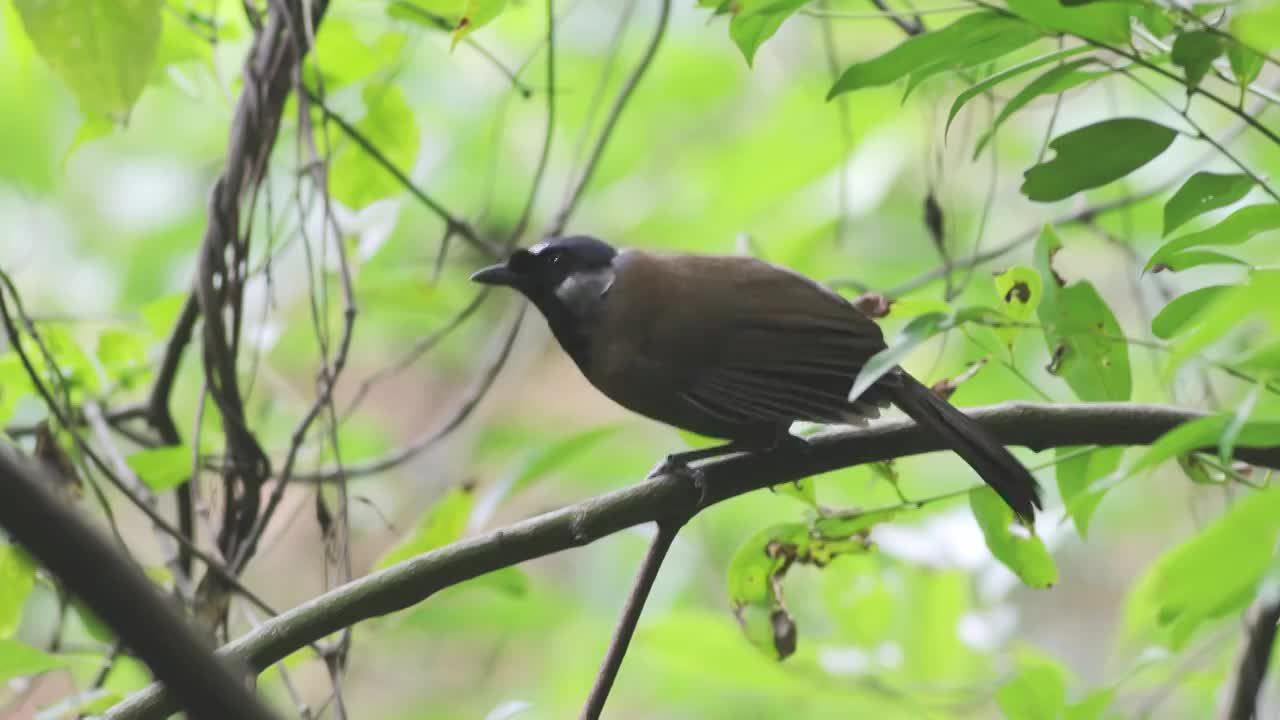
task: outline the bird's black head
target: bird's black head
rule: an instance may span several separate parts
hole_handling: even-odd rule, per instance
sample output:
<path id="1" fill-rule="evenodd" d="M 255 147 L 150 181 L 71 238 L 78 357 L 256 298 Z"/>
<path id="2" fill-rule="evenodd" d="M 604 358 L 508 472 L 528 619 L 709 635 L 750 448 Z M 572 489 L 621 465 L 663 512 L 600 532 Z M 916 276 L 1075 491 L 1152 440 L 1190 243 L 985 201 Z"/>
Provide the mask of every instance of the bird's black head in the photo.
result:
<path id="1" fill-rule="evenodd" d="M 618 251 L 606 243 L 591 236 L 571 236 L 549 239 L 526 249 L 516 250 L 506 262 L 482 269 L 471 276 L 472 281 L 484 284 L 510 286 L 536 301 L 553 296 L 567 278 L 576 274 L 597 272 L 609 268 Z"/>
<path id="2" fill-rule="evenodd" d="M 545 317 L 560 344 L 585 371 L 587 366 L 591 335 L 603 311 L 606 296 L 614 280 L 613 262 L 618 253 L 610 244 L 589 236 L 571 236 L 550 239 L 528 248 L 515 251 L 506 262 L 485 268 L 473 274 L 470 279 L 482 284 L 507 286 L 517 290 L 530 299 Z"/>

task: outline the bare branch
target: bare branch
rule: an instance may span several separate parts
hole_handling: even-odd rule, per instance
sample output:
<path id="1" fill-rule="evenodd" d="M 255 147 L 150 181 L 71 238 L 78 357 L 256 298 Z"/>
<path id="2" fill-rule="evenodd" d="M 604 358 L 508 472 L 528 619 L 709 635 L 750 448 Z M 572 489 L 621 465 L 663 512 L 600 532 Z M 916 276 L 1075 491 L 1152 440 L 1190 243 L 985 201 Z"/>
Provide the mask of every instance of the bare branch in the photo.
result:
<path id="1" fill-rule="evenodd" d="M 657 523 L 655 534 L 627 601 L 621 618 L 581 715 L 582 720 L 595 720 L 599 717 L 614 682 L 648 596 L 661 565 L 684 520 L 677 519 Z"/>
<path id="2" fill-rule="evenodd" d="M 231 657 L 217 657 L 138 567 L 122 554 L 85 519 L 46 490 L 55 481 L 46 470 L 21 457 L 8 445 L 0 445 L 0 523 L 7 531 L 114 630 L 132 653 L 140 657 L 171 694 L 176 707 L 190 709 L 194 716 L 261 720 L 276 717 L 240 684 L 243 666 Z"/>
<path id="3" fill-rule="evenodd" d="M 1251 609 L 1246 642 L 1234 680 L 1234 687 L 1224 720 L 1255 720 L 1262 717 L 1258 711 L 1258 695 L 1266 675 L 1280 619 L 1280 599 L 1274 599 L 1267 602 L 1261 602 Z"/>
<path id="4" fill-rule="evenodd" d="M 442 589 L 498 569 L 584 545 L 633 526 L 694 513 L 707 506 L 756 490 L 841 468 L 946 449 L 941 438 L 907 420 L 878 423 L 869 428 L 834 431 L 811 438 L 807 450 L 793 448 L 714 459 L 702 465 L 705 493 L 680 476 L 661 475 L 613 492 L 434 550 L 327 592 L 263 624 L 220 650 L 261 671 L 304 645 L 367 619 L 410 607 Z M 1027 403 L 1011 403 L 966 410 L 1004 443 L 1038 450 L 1081 445 L 1121 446 L 1149 444 L 1170 429 L 1204 416 L 1197 412 L 1168 406 L 1116 403 L 1058 405 Z M 173 709 L 172 699 L 155 684 L 131 696 L 106 715 L 113 720 L 157 719 Z M 1258 466 L 1280 468 L 1280 446 L 1237 449 L 1236 457 Z"/>

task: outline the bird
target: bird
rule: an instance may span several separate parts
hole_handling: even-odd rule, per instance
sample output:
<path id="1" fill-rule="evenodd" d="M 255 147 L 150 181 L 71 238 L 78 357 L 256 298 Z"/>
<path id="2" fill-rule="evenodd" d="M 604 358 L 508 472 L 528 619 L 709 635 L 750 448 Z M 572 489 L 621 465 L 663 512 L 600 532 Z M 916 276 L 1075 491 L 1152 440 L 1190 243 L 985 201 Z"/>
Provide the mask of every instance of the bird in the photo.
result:
<path id="1" fill-rule="evenodd" d="M 1033 521 L 1035 510 L 1042 508 L 1039 486 L 1029 471 L 989 431 L 900 367 L 891 368 L 856 399 L 848 396 L 860 368 L 887 346 L 880 326 L 838 293 L 795 271 L 751 257 L 653 253 L 636 249 L 619 249 L 589 234 L 553 237 L 514 252 L 503 262 L 476 271 L 470 278 L 480 284 L 510 287 L 525 296 L 544 316 L 557 342 L 593 386 L 624 408 L 661 423 L 727 442 L 722 445 L 668 455 L 661 470 L 688 470 L 691 462 L 730 453 L 768 449 L 804 440 L 789 434 L 791 423 L 864 424 L 891 404 L 938 437 L 976 471 L 1024 523 Z"/>

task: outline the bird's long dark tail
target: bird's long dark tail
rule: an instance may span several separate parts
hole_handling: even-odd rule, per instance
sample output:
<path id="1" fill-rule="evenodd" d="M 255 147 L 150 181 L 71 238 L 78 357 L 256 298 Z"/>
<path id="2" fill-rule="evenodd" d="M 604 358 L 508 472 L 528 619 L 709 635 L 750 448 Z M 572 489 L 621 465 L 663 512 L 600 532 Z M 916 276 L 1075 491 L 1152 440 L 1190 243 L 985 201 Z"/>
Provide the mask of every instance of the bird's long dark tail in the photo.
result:
<path id="1" fill-rule="evenodd" d="M 967 462 L 1023 520 L 1032 521 L 1035 509 L 1041 508 L 1039 484 L 1030 473 L 989 431 L 904 371 L 898 371 L 902 383 L 895 386 L 886 385 L 892 402 L 919 424 L 939 434 L 951 449 Z"/>

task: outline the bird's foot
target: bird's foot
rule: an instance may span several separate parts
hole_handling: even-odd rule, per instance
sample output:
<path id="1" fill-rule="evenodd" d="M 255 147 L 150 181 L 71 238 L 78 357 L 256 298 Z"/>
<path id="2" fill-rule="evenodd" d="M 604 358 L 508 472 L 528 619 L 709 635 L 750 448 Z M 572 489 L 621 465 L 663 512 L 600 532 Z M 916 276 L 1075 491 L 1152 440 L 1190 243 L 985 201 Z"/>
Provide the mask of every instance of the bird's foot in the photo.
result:
<path id="1" fill-rule="evenodd" d="M 662 475 L 673 475 L 689 482 L 698 492 L 697 508 L 705 507 L 708 496 L 708 486 L 705 473 L 700 469 L 690 465 L 676 454 L 670 454 L 660 461 L 651 469 L 645 479 L 650 479 Z"/>

